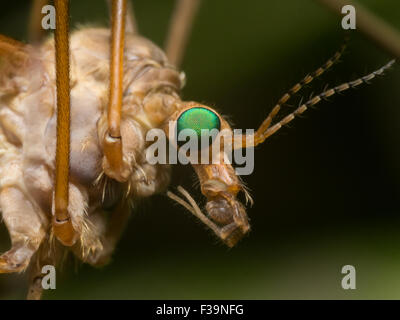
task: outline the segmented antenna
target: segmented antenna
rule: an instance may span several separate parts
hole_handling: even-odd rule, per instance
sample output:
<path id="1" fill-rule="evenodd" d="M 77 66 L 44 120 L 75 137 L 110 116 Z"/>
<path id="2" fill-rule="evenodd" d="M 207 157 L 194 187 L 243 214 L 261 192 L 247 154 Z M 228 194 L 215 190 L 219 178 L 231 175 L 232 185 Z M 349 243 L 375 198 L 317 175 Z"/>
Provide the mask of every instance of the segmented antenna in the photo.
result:
<path id="1" fill-rule="evenodd" d="M 315 105 L 321 101 L 321 100 L 342 92 L 349 89 L 357 87 L 362 84 L 369 84 L 369 81 L 376 77 L 381 75 L 395 63 L 395 60 L 393 60 L 388 63 L 379 69 L 363 77 L 357 79 L 353 81 L 344 83 L 333 88 L 327 90 L 318 95 L 317 95 L 310 99 L 305 103 L 301 105 L 293 112 L 288 115 L 280 121 L 268 129 L 260 136 L 256 137 L 255 145 L 261 143 L 270 136 L 277 132 L 281 127 L 287 124 L 292 121 L 295 117 L 300 115 L 306 111 L 310 107 Z"/>
<path id="2" fill-rule="evenodd" d="M 347 46 L 348 41 L 348 37 L 346 37 L 343 43 L 338 51 L 329 59 L 325 63 L 325 64 L 310 74 L 306 75 L 301 81 L 297 83 L 286 93 L 281 97 L 266 119 L 264 121 L 259 128 L 257 132 L 261 134 L 267 130 L 271 123 L 273 118 L 276 116 L 280 109 L 291 97 L 302 89 L 306 85 L 310 83 L 315 79 L 319 77 L 337 62 L 338 62 L 344 51 Z"/>

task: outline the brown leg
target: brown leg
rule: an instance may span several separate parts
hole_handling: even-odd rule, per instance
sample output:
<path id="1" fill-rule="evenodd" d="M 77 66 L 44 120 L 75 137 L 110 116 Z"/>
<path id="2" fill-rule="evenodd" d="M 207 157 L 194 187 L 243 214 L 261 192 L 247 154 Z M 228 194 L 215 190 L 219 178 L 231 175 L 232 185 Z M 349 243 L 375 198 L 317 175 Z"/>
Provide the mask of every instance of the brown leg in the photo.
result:
<path id="1" fill-rule="evenodd" d="M 31 2 L 33 2 L 30 15 L 30 19 L 28 27 L 28 36 L 30 43 L 36 44 L 41 42 L 45 36 L 47 31 L 42 28 L 42 20 L 43 16 L 41 10 L 42 12 L 42 7 L 48 4 L 49 0 L 34 0 Z"/>
<path id="2" fill-rule="evenodd" d="M 51 248 L 51 246 L 58 245 L 48 241 L 44 241 L 40 247 L 32 258 L 29 271 L 29 286 L 27 296 L 27 300 L 40 300 L 42 296 L 43 290 L 42 284 L 42 280 L 45 275 L 42 271 L 43 266 L 47 265 L 51 265 L 56 266 L 57 259 L 60 262 L 60 255 L 62 251 L 59 249 Z"/>
<path id="3" fill-rule="evenodd" d="M 126 32 L 139 34 L 138 33 L 138 28 L 134 12 L 134 8 L 131 0 L 129 0 L 127 4 L 126 24 L 126 29 L 125 27 Z"/>
<path id="4" fill-rule="evenodd" d="M 112 24 L 110 62 L 110 90 L 108 110 L 108 129 L 103 139 L 103 144 L 105 159 L 103 163 L 103 168 L 107 175 L 121 182 L 126 181 L 130 173 L 129 166 L 123 161 L 122 152 L 122 142 L 120 125 L 121 121 L 122 96 L 123 92 L 123 69 L 124 43 L 126 8 L 126 0 L 112 0 Z"/>
<path id="5" fill-rule="evenodd" d="M 138 33 L 138 28 L 134 12 L 134 8 L 132 2 L 132 0 L 128 0 L 127 5 L 126 14 L 125 31 L 129 33 L 139 34 Z M 114 0 L 107 0 L 108 7 L 110 12 L 112 12 L 112 1 Z"/>
<path id="6" fill-rule="evenodd" d="M 55 187 L 55 213 L 53 219 L 53 230 L 56 237 L 65 245 L 70 246 L 74 244 L 77 237 L 72 225 L 71 219 L 68 211 L 69 195 L 69 164 L 70 142 L 70 88 L 69 65 L 69 0 L 55 0 L 56 16 L 55 44 L 56 52 L 56 73 L 57 95 L 57 131 Z"/>
<path id="7" fill-rule="evenodd" d="M 47 263 L 42 263 L 38 260 L 37 263 L 33 263 L 31 267 L 31 269 L 29 273 L 29 286 L 27 295 L 26 299 L 29 300 L 40 300 L 42 296 L 43 291 L 42 282 L 43 276 L 44 276 L 41 271 L 42 267 Z"/>
<path id="8" fill-rule="evenodd" d="M 42 294 L 43 293 L 42 280 L 43 277 L 42 274 L 38 274 L 36 277 L 36 274 L 32 274 L 32 278 L 30 280 L 30 285 L 28 291 L 28 293 L 26 299 L 29 300 L 41 300 Z"/>
<path id="9" fill-rule="evenodd" d="M 183 58 L 184 52 L 187 42 L 193 23 L 196 14 L 198 10 L 200 4 L 200 0 L 177 0 L 177 4 L 172 17 L 168 34 L 166 44 L 166 53 L 168 58 L 171 63 L 177 67 L 179 67 L 181 63 Z"/>

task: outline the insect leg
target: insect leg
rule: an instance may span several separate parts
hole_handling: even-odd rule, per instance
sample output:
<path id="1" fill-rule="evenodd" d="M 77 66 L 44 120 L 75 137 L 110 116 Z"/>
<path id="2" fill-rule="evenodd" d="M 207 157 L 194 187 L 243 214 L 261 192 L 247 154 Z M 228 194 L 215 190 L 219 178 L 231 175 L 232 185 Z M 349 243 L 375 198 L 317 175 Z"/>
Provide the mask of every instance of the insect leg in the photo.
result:
<path id="1" fill-rule="evenodd" d="M 177 2 L 171 21 L 166 42 L 166 53 L 168 58 L 171 63 L 177 67 L 179 67 L 181 63 L 183 58 L 184 52 L 187 42 L 193 23 L 196 14 L 198 10 L 200 4 L 200 0 L 177 0 Z"/>
<path id="2" fill-rule="evenodd" d="M 29 287 L 26 300 L 40 300 L 43 292 L 42 279 L 46 275 L 42 273 L 42 267 L 46 265 L 56 265 L 53 255 L 48 254 L 51 250 L 50 245 L 51 242 L 44 242 L 33 257 L 32 256 L 32 261 L 30 265 L 29 276 Z"/>
<path id="3" fill-rule="evenodd" d="M 129 170 L 123 160 L 122 152 L 121 123 L 121 115 L 123 88 L 123 68 L 125 24 L 126 8 L 126 0 L 112 0 L 112 9 L 111 49 L 110 70 L 110 88 L 107 123 L 108 129 L 103 138 L 103 145 L 106 162 L 103 166 L 104 171 L 113 178 L 121 182 L 125 181 L 130 174 Z"/>
<path id="4" fill-rule="evenodd" d="M 127 5 L 126 14 L 125 31 L 129 33 L 133 33 L 138 34 L 138 28 L 137 23 L 134 12 L 134 8 L 132 2 L 132 0 L 128 0 Z M 108 7 L 110 12 L 112 12 L 112 1 L 114 0 L 107 0 Z"/>
<path id="5" fill-rule="evenodd" d="M 5 273 L 20 272 L 24 271 L 29 264 L 32 256 L 37 250 L 46 234 L 48 223 L 47 217 L 36 209 L 25 195 L 17 187 L 5 187 L 0 194 L 0 205 L 2 209 L 2 216 L 10 235 L 12 245 L 11 249 L 0 256 L 0 273 Z"/>
<path id="6" fill-rule="evenodd" d="M 29 283 L 30 283 L 26 300 L 40 300 L 42 295 L 43 291 L 42 283 L 43 275 L 41 272 L 41 268 L 42 266 L 41 264 L 37 266 L 36 265 L 32 268 L 35 268 L 31 271 Z"/>
<path id="7" fill-rule="evenodd" d="M 379 69 L 365 76 L 360 78 L 353 81 L 344 83 L 333 88 L 329 89 L 310 99 L 306 103 L 302 104 L 294 111 L 272 126 L 268 128 L 265 132 L 261 132 L 257 131 L 254 135 L 254 146 L 262 143 L 269 137 L 275 133 L 283 126 L 287 124 L 293 120 L 297 116 L 305 112 L 308 108 L 317 104 L 323 99 L 327 98 L 333 95 L 358 86 L 362 84 L 368 84 L 370 80 L 374 79 L 377 76 L 381 75 L 394 64 L 395 60 L 393 60 L 388 63 Z M 234 143 L 235 147 L 240 148 L 240 143 L 245 144 L 245 137 L 238 141 Z"/>
<path id="8" fill-rule="evenodd" d="M 69 0 L 55 0 L 56 16 L 55 44 L 56 60 L 56 75 L 57 97 L 57 130 L 56 153 L 55 184 L 55 213 L 53 217 L 53 230 L 56 237 L 65 245 L 72 246 L 76 240 L 76 233 L 73 228 L 70 215 L 68 211 L 69 195 L 69 165 L 70 143 L 70 88 L 69 65 Z"/>
<path id="9" fill-rule="evenodd" d="M 42 24 L 42 7 L 43 7 L 48 4 L 49 0 L 34 0 L 31 9 L 28 28 L 28 36 L 29 42 L 34 44 L 39 43 L 42 41 L 46 34 L 46 30 L 43 29 Z"/>

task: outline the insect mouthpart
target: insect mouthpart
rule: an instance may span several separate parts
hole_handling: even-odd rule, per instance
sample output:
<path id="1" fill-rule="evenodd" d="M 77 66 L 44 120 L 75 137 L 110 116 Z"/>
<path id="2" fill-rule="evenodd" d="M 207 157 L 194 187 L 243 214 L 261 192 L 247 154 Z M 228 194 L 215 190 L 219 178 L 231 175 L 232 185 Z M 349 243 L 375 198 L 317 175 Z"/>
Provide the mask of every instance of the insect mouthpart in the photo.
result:
<path id="1" fill-rule="evenodd" d="M 229 201 L 223 198 L 218 198 L 207 202 L 206 206 L 206 210 L 209 217 L 217 224 L 221 227 L 221 238 L 229 247 L 233 247 L 250 229 L 246 213 L 245 208 L 242 203 L 238 201 L 233 199 Z"/>
<path id="2" fill-rule="evenodd" d="M 210 218 L 218 224 L 221 225 L 226 225 L 233 222 L 233 217 L 232 212 L 231 214 L 232 209 L 229 205 L 228 201 L 224 199 L 220 199 L 216 200 L 212 200 L 208 202 L 207 201 L 206 208 L 207 212 Z"/>
<path id="3" fill-rule="evenodd" d="M 235 198 L 239 190 L 230 188 L 221 181 L 212 179 L 207 181 L 203 184 L 202 193 L 207 197 L 207 203 L 205 208 L 207 213 L 203 213 L 196 202 L 186 190 L 180 186 L 176 189 L 188 200 L 186 201 L 168 190 L 167 194 L 169 197 L 183 206 L 199 219 L 206 225 L 229 247 L 233 247 L 250 229 L 248 219 L 244 205 Z"/>

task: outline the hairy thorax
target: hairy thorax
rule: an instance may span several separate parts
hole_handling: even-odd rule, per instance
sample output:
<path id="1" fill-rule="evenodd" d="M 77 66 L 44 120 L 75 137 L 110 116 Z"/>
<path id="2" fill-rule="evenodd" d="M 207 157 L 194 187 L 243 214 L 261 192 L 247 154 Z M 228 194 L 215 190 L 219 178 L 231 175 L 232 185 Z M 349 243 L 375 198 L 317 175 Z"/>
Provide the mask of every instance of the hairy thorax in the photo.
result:
<path id="1" fill-rule="evenodd" d="M 79 228 L 76 221 L 87 213 L 91 214 L 111 207 L 123 197 L 130 198 L 149 196 L 165 188 L 169 181 L 169 168 L 165 166 L 147 164 L 144 156 L 147 145 L 145 139 L 146 133 L 149 129 L 162 126 L 176 109 L 180 101 L 178 94 L 184 82 L 183 77 L 168 62 L 164 53 L 150 41 L 135 35 L 126 34 L 125 47 L 121 133 L 123 144 L 123 156 L 130 169 L 130 175 L 126 182 L 117 184 L 104 173 L 104 161 L 102 142 L 107 128 L 106 113 L 109 95 L 110 30 L 95 28 L 85 28 L 72 33 L 70 40 L 71 114 L 70 194 L 70 209 L 75 227 Z M 54 177 L 56 138 L 56 88 L 54 43 L 52 39 L 37 48 L 32 48 L 32 59 L 22 68 L 9 74 L 0 90 L 0 188 L 13 187 L 23 192 L 43 215 L 43 219 L 51 215 L 53 203 Z"/>

